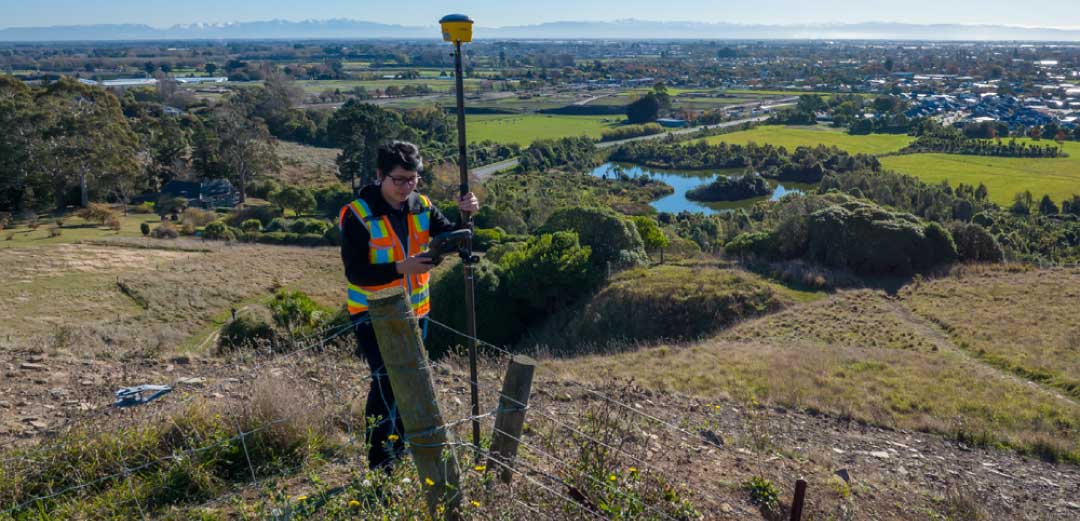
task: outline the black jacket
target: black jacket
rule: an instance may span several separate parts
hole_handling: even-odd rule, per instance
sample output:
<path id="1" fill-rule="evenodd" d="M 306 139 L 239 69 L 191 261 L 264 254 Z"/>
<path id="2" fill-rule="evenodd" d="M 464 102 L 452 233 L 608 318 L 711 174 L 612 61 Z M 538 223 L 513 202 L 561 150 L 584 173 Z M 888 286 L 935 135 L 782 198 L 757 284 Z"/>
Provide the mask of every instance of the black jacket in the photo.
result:
<path id="1" fill-rule="evenodd" d="M 403 277 L 396 270 L 394 264 L 370 264 L 369 245 L 370 236 L 366 228 L 352 211 L 346 211 L 343 223 L 341 246 L 341 254 L 345 269 L 346 277 L 350 283 L 363 286 L 382 285 Z M 410 213 L 415 214 L 422 212 L 422 203 L 417 193 L 412 194 L 402 209 L 394 209 L 383 198 L 378 185 L 368 185 L 361 189 L 360 198 L 365 201 L 374 216 L 388 215 L 395 234 L 402 242 L 403 250 L 408 251 L 408 230 L 405 216 Z M 436 206 L 430 208 L 430 233 L 433 237 L 441 233 L 454 230 L 458 227 L 443 215 Z"/>

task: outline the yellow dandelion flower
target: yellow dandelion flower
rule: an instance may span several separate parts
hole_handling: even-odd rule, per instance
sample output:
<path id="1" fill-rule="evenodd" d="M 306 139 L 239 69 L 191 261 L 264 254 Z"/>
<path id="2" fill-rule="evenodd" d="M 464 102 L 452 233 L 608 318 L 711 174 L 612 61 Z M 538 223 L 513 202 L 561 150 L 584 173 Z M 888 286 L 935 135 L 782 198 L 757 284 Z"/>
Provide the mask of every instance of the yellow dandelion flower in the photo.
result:
<path id="1" fill-rule="evenodd" d="M 608 481 L 614 482 L 618 479 L 617 478 L 615 474 L 610 474 L 608 478 L 610 480 Z"/>
<path id="2" fill-rule="evenodd" d="M 486 471 L 486 466 L 484 465 L 476 465 L 474 468 L 474 470 L 478 472 L 482 472 Z"/>
<path id="3" fill-rule="evenodd" d="M 440 504 L 440 505 L 437 506 L 437 511 L 440 515 L 441 514 L 445 512 L 445 506 Z"/>
<path id="4" fill-rule="evenodd" d="M 395 434 L 391 434 L 388 436 L 388 440 L 392 442 L 395 442 L 399 440 L 399 436 Z"/>
<path id="5" fill-rule="evenodd" d="M 635 467 L 629 467 L 629 469 L 628 469 L 631 474 L 636 474 L 638 471 L 639 470 Z"/>
<path id="6" fill-rule="evenodd" d="M 480 501 L 472 500 L 471 503 L 474 507 L 479 508 L 481 505 Z"/>
<path id="7" fill-rule="evenodd" d="M 429 487 L 435 485 L 435 482 L 430 478 L 425 478 L 425 482 Z"/>
<path id="8" fill-rule="evenodd" d="M 302 496 L 298 496 L 294 499 L 299 502 L 306 500 L 309 497 L 305 495 L 300 495 Z"/>
<path id="9" fill-rule="evenodd" d="M 351 507 L 355 507 L 353 508 L 360 506 L 361 503 L 357 500 L 353 499 L 354 500 L 350 500 L 348 504 Z"/>

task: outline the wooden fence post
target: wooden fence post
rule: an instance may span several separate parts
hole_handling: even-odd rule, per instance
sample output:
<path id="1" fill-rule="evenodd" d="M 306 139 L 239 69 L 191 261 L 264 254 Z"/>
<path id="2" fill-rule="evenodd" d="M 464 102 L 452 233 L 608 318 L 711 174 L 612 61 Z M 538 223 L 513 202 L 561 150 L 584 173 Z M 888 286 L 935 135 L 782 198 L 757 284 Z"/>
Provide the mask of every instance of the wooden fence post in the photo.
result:
<path id="1" fill-rule="evenodd" d="M 506 484 L 510 484 L 512 476 L 511 470 L 522 433 L 536 361 L 530 357 L 523 355 L 516 355 L 512 357 L 503 382 L 502 392 L 499 399 L 490 451 L 491 457 L 501 463 L 499 472 L 501 481 Z"/>
<path id="2" fill-rule="evenodd" d="M 798 479 L 796 483 L 791 513 L 791 521 L 801 521 L 803 511 L 807 482 L 802 479 Z"/>
<path id="3" fill-rule="evenodd" d="M 405 428 L 404 440 L 409 444 L 432 519 L 459 519 L 461 492 L 456 457 L 453 450 L 447 446 L 447 435 L 442 416 L 437 403 L 429 366 L 417 320 L 401 287 L 380 290 L 368 298 L 369 312 L 380 350 L 390 381 L 398 410 Z"/>

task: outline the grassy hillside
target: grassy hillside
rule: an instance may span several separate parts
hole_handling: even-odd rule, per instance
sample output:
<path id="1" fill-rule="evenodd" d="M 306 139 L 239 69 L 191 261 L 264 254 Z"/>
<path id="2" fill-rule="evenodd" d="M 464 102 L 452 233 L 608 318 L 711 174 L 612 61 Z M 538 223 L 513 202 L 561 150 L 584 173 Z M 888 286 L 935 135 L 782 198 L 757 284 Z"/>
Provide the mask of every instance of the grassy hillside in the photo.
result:
<path id="1" fill-rule="evenodd" d="M 918 177 L 924 181 L 933 183 L 945 181 L 954 186 L 961 183 L 977 186 L 981 182 L 987 186 L 991 200 L 1001 205 L 1010 205 L 1015 194 L 1029 189 L 1038 201 L 1044 194 L 1049 195 L 1059 204 L 1062 199 L 1080 193 L 1080 142 L 1066 142 L 1063 147 L 1069 158 L 1006 158 L 944 154 L 915 154 L 886 157 L 881 159 L 883 167 Z M 1044 140 L 1042 144 L 1050 143 Z"/>
<path id="2" fill-rule="evenodd" d="M 763 125 L 750 130 L 730 133 L 704 138 L 709 144 L 724 142 L 731 144 L 744 144 L 751 142 L 785 147 L 792 151 L 799 146 L 814 146 L 821 145 L 838 147 L 852 153 L 881 154 L 898 151 L 908 145 L 914 139 L 906 135 L 878 134 L 866 135 L 848 135 L 845 130 L 821 126 L 787 126 Z"/>
<path id="3" fill-rule="evenodd" d="M 559 362 L 557 372 L 565 377 L 597 382 L 624 376 L 651 388 L 688 393 L 706 399 L 735 399 L 811 409 L 884 426 L 940 433 L 974 443 L 1012 446 L 1047 458 L 1080 461 L 1080 402 L 1064 393 L 1038 385 L 972 355 L 964 344 L 953 344 L 954 337 L 997 347 L 989 353 L 1008 361 L 1028 359 L 1033 351 L 1045 357 L 1059 350 L 1058 344 L 1040 344 L 1042 334 L 1058 340 L 1072 322 L 1056 314 L 1035 320 L 1039 292 L 1027 291 L 1035 274 L 992 271 L 994 283 L 978 283 L 978 275 L 963 275 L 954 285 L 943 279 L 905 290 L 900 301 L 876 290 L 843 291 L 825 300 L 807 303 L 740 325 L 711 340 L 684 347 L 669 345 L 618 355 Z M 971 324 L 947 337 L 931 322 L 912 311 L 929 314 L 948 309 L 936 319 Z M 1050 382 L 1061 381 L 1072 373 L 1075 356 L 1065 356 Z M 1047 283 L 1080 287 L 1080 272 L 1063 272 Z M 971 277 L 977 278 L 965 295 L 958 288 Z M 1010 317 L 997 326 L 981 327 L 992 321 L 997 317 Z M 1025 333 L 1010 332 L 1023 320 Z M 1061 291 L 1047 306 L 1069 294 Z"/>

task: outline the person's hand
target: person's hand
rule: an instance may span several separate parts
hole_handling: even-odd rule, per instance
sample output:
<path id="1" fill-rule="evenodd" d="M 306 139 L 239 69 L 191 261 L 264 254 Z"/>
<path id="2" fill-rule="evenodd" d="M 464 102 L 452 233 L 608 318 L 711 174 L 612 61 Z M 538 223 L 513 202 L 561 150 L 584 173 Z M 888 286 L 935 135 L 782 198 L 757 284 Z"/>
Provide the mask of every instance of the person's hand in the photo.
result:
<path id="1" fill-rule="evenodd" d="M 471 214 L 478 212 L 479 208 L 479 203 L 477 198 L 474 193 L 468 192 L 458 200 L 458 207 L 461 212 Z"/>
<path id="2" fill-rule="evenodd" d="M 428 272 L 435 267 L 430 257 L 424 256 L 412 256 L 403 261 L 399 261 L 395 263 L 396 270 L 399 274 L 406 275 L 410 275 Z"/>

